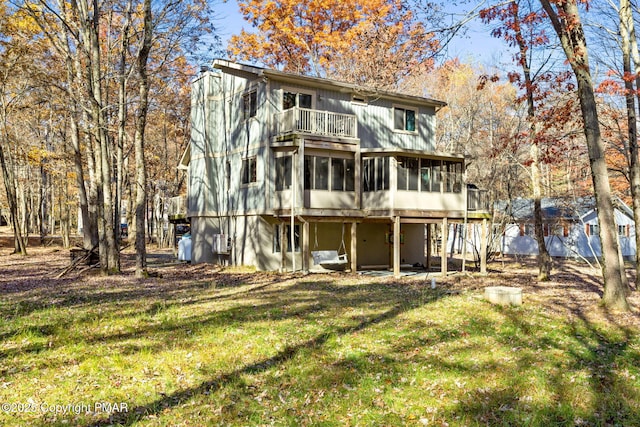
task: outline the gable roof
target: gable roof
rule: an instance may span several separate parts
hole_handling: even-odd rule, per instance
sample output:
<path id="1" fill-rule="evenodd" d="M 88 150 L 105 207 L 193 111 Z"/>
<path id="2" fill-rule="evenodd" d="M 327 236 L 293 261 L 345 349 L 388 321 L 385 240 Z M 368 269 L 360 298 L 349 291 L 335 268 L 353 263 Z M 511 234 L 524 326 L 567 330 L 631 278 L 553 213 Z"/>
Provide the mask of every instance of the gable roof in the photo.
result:
<path id="1" fill-rule="evenodd" d="M 577 220 L 596 210 L 596 201 L 594 196 L 576 198 L 568 197 L 546 198 L 541 198 L 541 203 L 543 220 Z M 500 216 L 507 217 L 516 221 L 521 222 L 533 221 L 534 205 L 534 199 L 517 198 L 510 201 L 501 200 L 494 204 L 494 212 L 495 216 Z M 620 198 L 613 197 L 614 208 L 633 219 L 633 212 Z"/>
<path id="2" fill-rule="evenodd" d="M 222 70 L 232 70 L 246 72 L 280 81 L 295 84 L 305 83 L 311 86 L 321 88 L 325 88 L 338 91 L 358 94 L 367 93 L 373 93 L 377 97 L 407 102 L 411 103 L 435 108 L 436 111 L 447 105 L 445 102 L 425 97 L 375 89 L 329 79 L 285 72 L 251 65 L 242 64 L 227 60 L 221 59 L 215 59 L 212 64 L 214 68 Z"/>
<path id="3" fill-rule="evenodd" d="M 595 198 L 591 197 L 574 199 L 566 198 L 541 198 L 542 215 L 544 220 L 563 219 L 576 219 L 595 209 Z M 516 221 L 532 221 L 534 212 L 534 199 L 517 198 L 510 201 L 501 200 L 495 203 L 494 207 L 495 211 L 495 215 L 509 217 Z"/>

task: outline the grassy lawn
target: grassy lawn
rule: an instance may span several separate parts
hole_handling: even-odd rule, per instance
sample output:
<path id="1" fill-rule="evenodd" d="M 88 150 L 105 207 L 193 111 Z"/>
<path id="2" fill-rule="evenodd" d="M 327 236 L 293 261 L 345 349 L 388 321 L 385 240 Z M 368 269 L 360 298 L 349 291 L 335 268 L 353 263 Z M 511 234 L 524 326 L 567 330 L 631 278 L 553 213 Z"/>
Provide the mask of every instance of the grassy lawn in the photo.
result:
<path id="1" fill-rule="evenodd" d="M 455 276 L 430 289 L 430 283 L 346 275 L 280 275 L 231 270 L 219 271 L 210 266 L 163 266 L 162 277 L 135 281 L 128 275 L 109 277 L 86 276 L 52 279 L 52 269 L 63 255 L 52 253 L 42 263 L 0 261 L 0 295 L 0 425 L 147 425 L 152 426 L 259 425 L 394 426 L 401 425 L 470 426 L 479 425 L 530 426 L 557 425 L 640 426 L 640 328 L 637 313 L 624 316 L 604 312 L 597 304 L 596 280 L 576 273 L 537 289 L 530 270 L 481 277 Z M 524 287 L 525 303 L 522 307 L 493 306 L 482 299 L 482 286 L 506 282 Z"/>

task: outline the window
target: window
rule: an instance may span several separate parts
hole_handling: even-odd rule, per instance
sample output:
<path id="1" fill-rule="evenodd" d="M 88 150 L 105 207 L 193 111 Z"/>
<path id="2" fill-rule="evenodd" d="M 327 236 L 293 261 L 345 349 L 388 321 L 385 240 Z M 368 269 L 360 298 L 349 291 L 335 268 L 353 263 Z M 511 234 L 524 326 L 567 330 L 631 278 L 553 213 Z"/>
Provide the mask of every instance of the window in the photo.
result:
<path id="1" fill-rule="evenodd" d="M 441 192 L 441 183 L 442 179 L 441 168 L 441 161 L 437 160 L 421 159 L 421 191 L 434 192 Z"/>
<path id="2" fill-rule="evenodd" d="M 388 190 L 389 188 L 389 157 L 376 157 L 374 158 L 367 158 L 362 160 L 363 191 L 366 192 Z"/>
<path id="3" fill-rule="evenodd" d="M 329 190 L 329 157 L 315 157 L 315 168 L 313 176 L 314 176 L 314 189 L 321 190 Z"/>
<path id="4" fill-rule="evenodd" d="M 242 178 L 242 184 L 248 184 L 252 183 L 257 182 L 257 166 L 256 157 L 251 157 L 249 158 L 243 159 L 242 166 L 241 174 Z"/>
<path id="5" fill-rule="evenodd" d="M 257 106 L 257 91 L 252 91 L 243 95 L 243 119 L 248 119 L 256 116 Z"/>
<path id="6" fill-rule="evenodd" d="M 367 99 L 365 96 L 361 95 L 353 94 L 352 96 L 352 100 L 351 100 L 353 104 L 363 105 L 367 105 Z"/>
<path id="7" fill-rule="evenodd" d="M 283 110 L 285 110 L 296 107 L 311 109 L 312 107 L 312 94 L 299 93 L 286 91 L 283 94 Z"/>
<path id="8" fill-rule="evenodd" d="M 587 224 L 586 227 L 588 236 L 599 236 L 599 229 L 598 224 Z"/>
<path id="9" fill-rule="evenodd" d="M 552 227 L 552 234 L 555 236 L 564 236 L 564 229 L 563 225 L 559 224 L 554 224 Z"/>
<path id="10" fill-rule="evenodd" d="M 453 162 L 425 159 L 406 157 L 397 157 L 397 189 L 407 191 L 442 192 L 440 191 L 459 193 L 462 191 L 462 162 Z M 445 184 L 441 190 L 441 183 Z"/>
<path id="11" fill-rule="evenodd" d="M 304 186 L 305 190 L 320 190 L 343 191 L 354 191 L 355 172 L 354 159 L 349 159 L 335 158 L 316 156 L 305 156 L 304 169 Z"/>
<path id="12" fill-rule="evenodd" d="M 292 180 L 292 156 L 285 156 L 283 157 L 277 157 L 275 160 L 276 175 L 275 184 L 276 190 L 279 191 L 285 190 L 291 188 Z"/>
<path id="13" fill-rule="evenodd" d="M 331 158 L 331 191 L 354 191 L 354 180 L 355 176 L 354 165 L 354 159 Z"/>
<path id="14" fill-rule="evenodd" d="M 531 237 L 534 237 L 535 235 L 535 229 L 533 224 L 524 224 L 524 233 L 523 235 Z"/>
<path id="15" fill-rule="evenodd" d="M 280 239 L 281 225 L 275 225 L 274 228 L 273 253 L 281 253 L 281 243 Z M 294 225 L 294 238 L 295 252 L 300 252 L 300 225 Z M 285 236 L 287 248 L 287 252 L 292 252 L 291 237 L 291 225 L 285 225 Z"/>
<path id="16" fill-rule="evenodd" d="M 394 107 L 394 129 L 399 130 L 412 132 L 416 131 L 416 110 Z"/>
<path id="17" fill-rule="evenodd" d="M 618 235 L 622 237 L 626 237 L 629 236 L 628 229 L 628 225 L 618 225 Z"/>
<path id="18" fill-rule="evenodd" d="M 420 181 L 421 191 L 430 192 L 441 192 L 441 161 L 437 160 L 421 159 L 420 176 Z"/>
<path id="19" fill-rule="evenodd" d="M 445 192 L 449 192 L 460 193 L 462 189 L 462 162 L 443 162 L 443 172 L 445 183 Z"/>
<path id="20" fill-rule="evenodd" d="M 419 158 L 402 157 L 397 158 L 397 189 L 399 190 L 418 191 L 419 171 Z"/>

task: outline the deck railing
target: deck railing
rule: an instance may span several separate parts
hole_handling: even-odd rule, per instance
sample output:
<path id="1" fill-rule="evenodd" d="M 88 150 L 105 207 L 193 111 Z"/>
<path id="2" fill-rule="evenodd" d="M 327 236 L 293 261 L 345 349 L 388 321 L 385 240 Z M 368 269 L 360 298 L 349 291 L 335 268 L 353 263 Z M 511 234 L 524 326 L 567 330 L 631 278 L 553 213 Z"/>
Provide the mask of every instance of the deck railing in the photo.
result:
<path id="1" fill-rule="evenodd" d="M 344 114 L 295 107 L 274 115 L 275 135 L 281 135 L 289 133 L 305 133 L 324 136 L 348 138 L 357 138 L 357 120 L 355 115 Z"/>
<path id="2" fill-rule="evenodd" d="M 487 190 L 483 190 L 471 188 L 467 188 L 467 205 L 469 211 L 490 211 L 489 195 Z"/>
<path id="3" fill-rule="evenodd" d="M 187 200 L 186 196 L 179 196 L 170 198 L 169 199 L 168 213 L 169 219 L 179 219 L 186 218 L 187 210 Z"/>

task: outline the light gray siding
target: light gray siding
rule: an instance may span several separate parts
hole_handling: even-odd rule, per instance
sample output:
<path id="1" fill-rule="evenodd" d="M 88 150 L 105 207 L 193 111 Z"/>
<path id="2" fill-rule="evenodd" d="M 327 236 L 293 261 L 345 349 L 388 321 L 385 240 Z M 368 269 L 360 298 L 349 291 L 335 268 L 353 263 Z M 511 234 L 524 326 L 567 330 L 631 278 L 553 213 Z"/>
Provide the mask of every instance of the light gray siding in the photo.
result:
<path id="1" fill-rule="evenodd" d="M 390 224 L 383 222 L 393 210 L 401 210 L 403 215 L 418 217 L 428 211 L 430 217 L 463 211 L 466 193 L 448 194 L 396 190 L 395 160 L 401 155 L 440 158 L 434 151 L 435 114 L 437 102 L 399 94 L 383 93 L 363 97 L 355 88 L 340 83 L 291 75 L 222 61 L 214 64 L 216 70 L 202 73 L 193 83 L 191 122 L 191 159 L 189 165 L 188 211 L 192 226 L 192 259 L 193 263 L 214 261 L 236 265 L 252 265 L 263 271 L 302 264 L 302 253 L 281 253 L 274 250 L 276 223 L 288 227 L 292 211 L 301 237 L 307 224 L 314 224 L 306 240 L 311 250 L 332 250 L 341 248 L 351 255 L 351 221 L 357 221 L 358 264 L 391 265 Z M 401 227 L 404 238 L 401 250 L 401 263 L 415 264 L 424 262 L 424 225 L 405 223 Z M 379 157 L 390 158 L 386 172 L 384 190 L 362 190 L 362 158 Z M 299 106 L 283 114 L 283 91 L 312 94 L 311 111 Z M 292 156 L 291 181 L 276 192 L 275 157 Z M 415 111 L 415 131 L 395 129 L 394 107 Z M 328 171 L 325 166 L 316 173 L 305 167 L 305 156 L 349 161 L 330 160 Z M 229 254 L 214 254 L 214 243 L 221 240 L 216 235 L 229 236 L 232 248 Z M 305 190 L 304 178 L 312 174 L 316 182 L 326 176 L 328 185 L 321 185 Z M 243 165 L 251 165 L 251 174 L 243 176 Z M 409 125 L 413 116 L 408 114 L 404 118 Z"/>

